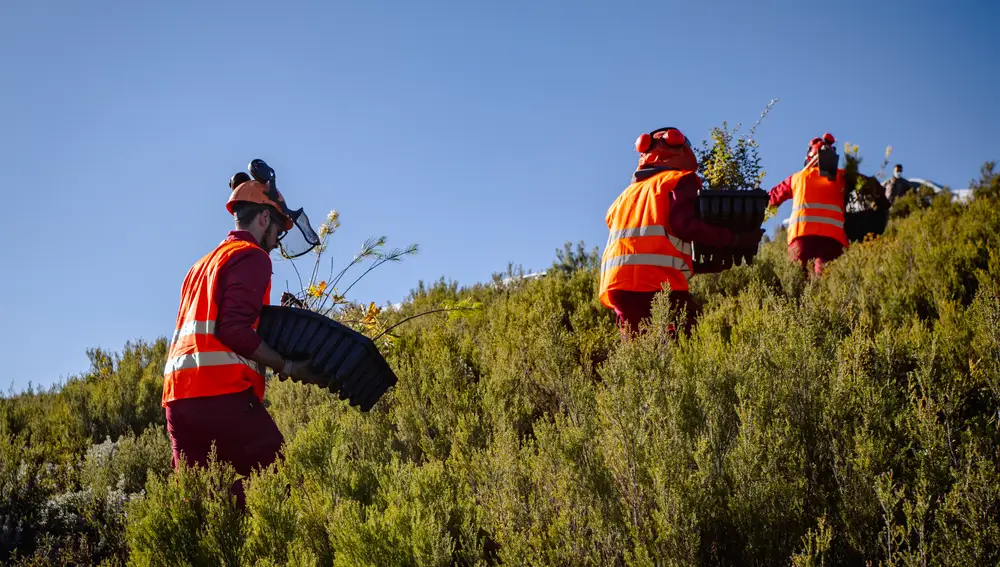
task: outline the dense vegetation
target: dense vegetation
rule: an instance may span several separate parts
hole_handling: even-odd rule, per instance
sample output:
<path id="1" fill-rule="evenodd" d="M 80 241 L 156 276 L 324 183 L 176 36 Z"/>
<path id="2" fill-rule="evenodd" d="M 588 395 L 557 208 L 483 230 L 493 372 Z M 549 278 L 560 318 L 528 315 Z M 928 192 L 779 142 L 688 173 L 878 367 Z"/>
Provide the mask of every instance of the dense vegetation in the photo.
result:
<path id="1" fill-rule="evenodd" d="M 93 564 L 112 565 L 809 565 L 993 565 L 1000 559 L 1000 176 L 988 164 L 968 206 L 923 193 L 898 200 L 886 235 L 853 247 L 818 280 L 810 280 L 786 259 L 783 238 L 764 244 L 754 265 L 695 279 L 694 291 L 707 308 L 692 336 L 670 340 L 663 331 L 672 314 L 658 304 L 649 334 L 629 344 L 620 340 L 611 314 L 596 301 L 596 253 L 568 246 L 543 280 L 504 280 L 464 289 L 443 281 L 418 288 L 388 322 L 443 305 L 479 305 L 474 309 L 430 315 L 405 323 L 384 352 L 401 380 L 368 415 L 309 386 L 273 381 L 268 390 L 270 409 L 286 438 L 285 462 L 248 480 L 248 514 L 240 515 L 225 494 L 233 472 L 222 466 L 173 472 L 159 397 L 166 342 L 127 344 L 119 354 L 93 350 L 90 370 L 56 388 L 0 398 L 0 560 L 15 565 Z"/>

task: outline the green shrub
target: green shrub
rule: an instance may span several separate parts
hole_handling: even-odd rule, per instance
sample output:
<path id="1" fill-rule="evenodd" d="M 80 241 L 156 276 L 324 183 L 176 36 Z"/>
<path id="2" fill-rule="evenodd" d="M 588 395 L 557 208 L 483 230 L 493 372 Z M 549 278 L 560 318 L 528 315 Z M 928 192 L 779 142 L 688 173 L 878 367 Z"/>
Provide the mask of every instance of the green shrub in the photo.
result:
<path id="1" fill-rule="evenodd" d="M 138 566 L 217 565 L 235 566 L 240 564 L 241 548 L 245 538 L 245 521 L 229 489 L 236 477 L 235 471 L 227 464 L 214 461 L 214 450 L 207 466 L 189 468 L 182 462 L 176 474 L 163 478 L 153 476 L 148 480 L 145 497 L 129 503 L 127 510 L 129 520 L 125 528 L 130 553 L 129 564 Z"/>

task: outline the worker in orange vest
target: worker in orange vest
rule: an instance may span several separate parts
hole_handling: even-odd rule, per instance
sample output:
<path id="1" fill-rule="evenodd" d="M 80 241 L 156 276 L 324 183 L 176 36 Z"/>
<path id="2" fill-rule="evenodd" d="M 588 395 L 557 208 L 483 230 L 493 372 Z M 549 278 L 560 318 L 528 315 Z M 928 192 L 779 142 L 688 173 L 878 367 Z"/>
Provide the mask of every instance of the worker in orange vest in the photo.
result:
<path id="1" fill-rule="evenodd" d="M 192 266 L 183 283 L 176 323 L 164 370 L 162 402 L 165 411 L 175 468 L 183 458 L 188 465 L 204 464 L 214 443 L 218 460 L 229 462 L 240 476 L 248 476 L 252 468 L 265 466 L 277 460 L 284 438 L 262 404 L 265 391 L 265 366 L 280 372 L 281 377 L 311 375 L 306 363 L 286 360 L 255 333 L 262 307 L 270 303 L 271 273 L 270 252 L 294 225 L 293 215 L 273 181 L 273 171 L 259 159 L 250 164 L 257 180 L 244 173 L 235 174 L 230 182 L 231 192 L 226 208 L 235 218 L 235 228 L 222 243 Z M 233 488 L 239 507 L 245 505 L 242 483 L 239 479 Z"/>
<path id="2" fill-rule="evenodd" d="M 683 310 L 686 316 L 685 329 L 690 329 L 700 309 L 689 291 L 688 281 L 694 274 L 690 243 L 713 247 L 756 246 L 763 236 L 764 230 L 736 232 L 702 222 L 696 215 L 696 201 L 702 182 L 697 173 L 698 163 L 689 141 L 680 130 L 669 126 L 640 135 L 636 142 L 636 149 L 640 155 L 637 168 L 630 183 L 605 214 L 609 237 L 601 262 L 600 301 L 615 311 L 623 336 L 627 337 L 639 331 L 639 322 L 649 318 L 654 295 L 668 283 L 670 291 L 669 300 L 673 306 Z"/>
<path id="3" fill-rule="evenodd" d="M 821 152 L 828 151 L 833 155 L 832 148 L 836 141 L 832 134 L 826 133 L 823 137 L 815 138 L 810 142 L 804 162 L 804 168 L 790 176 L 769 191 L 769 205 L 775 208 L 791 198 L 794 202 L 787 230 L 788 253 L 791 260 L 800 263 L 805 271 L 809 271 L 809 263 L 815 260 L 814 275 L 820 275 L 825 265 L 840 256 L 849 243 L 844 229 L 845 186 L 844 170 L 832 165 L 828 176 L 821 172 L 819 161 Z"/>

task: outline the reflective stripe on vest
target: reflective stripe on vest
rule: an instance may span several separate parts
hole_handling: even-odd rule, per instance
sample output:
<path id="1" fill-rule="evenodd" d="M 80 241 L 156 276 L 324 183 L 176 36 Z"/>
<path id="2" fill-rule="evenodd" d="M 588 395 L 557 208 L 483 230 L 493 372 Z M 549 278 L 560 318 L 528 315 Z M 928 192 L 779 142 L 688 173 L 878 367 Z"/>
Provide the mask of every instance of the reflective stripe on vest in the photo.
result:
<path id="1" fill-rule="evenodd" d="M 663 254 L 630 254 L 611 258 L 601 265 L 602 272 L 616 267 L 641 265 L 652 266 L 667 267 L 682 271 L 688 277 L 690 277 L 690 270 L 687 263 L 682 259 L 675 256 Z"/>
<path id="2" fill-rule="evenodd" d="M 201 367 L 208 367 L 241 364 L 250 368 L 256 372 L 260 371 L 256 362 L 250 360 L 240 356 L 234 352 L 228 351 L 213 351 L 176 356 L 167 360 L 165 367 L 164 372 L 168 374 L 179 371 Z"/>
<path id="3" fill-rule="evenodd" d="M 679 252 L 686 257 L 690 258 L 692 251 L 692 247 L 691 243 L 682 240 L 672 235 L 666 235 L 670 241 Z M 685 266 L 687 265 L 685 262 Z"/>
<path id="4" fill-rule="evenodd" d="M 188 321 L 175 331 L 172 337 L 171 346 L 179 339 L 194 334 L 213 335 L 215 331 L 215 320 L 211 321 Z"/>
<path id="5" fill-rule="evenodd" d="M 667 233 L 665 228 L 661 225 L 653 225 L 651 226 L 643 226 L 610 231 L 608 240 L 606 246 L 609 248 L 618 240 L 625 238 L 630 238 L 652 236 L 665 236 L 678 251 L 685 255 L 691 255 L 691 243 L 687 242 Z"/>
<path id="6" fill-rule="evenodd" d="M 607 245 L 610 246 L 615 241 L 624 238 L 650 236 L 667 236 L 665 228 L 660 225 L 654 225 L 652 226 L 643 226 L 610 231 Z"/>
<path id="7" fill-rule="evenodd" d="M 792 212 L 793 214 L 800 211 L 808 209 L 813 209 L 824 210 L 839 213 L 843 213 L 843 208 L 836 205 L 832 205 L 816 203 L 803 203 L 799 206 L 793 207 Z"/>
<path id="8" fill-rule="evenodd" d="M 832 218 L 811 216 L 802 216 L 798 217 L 794 217 L 789 220 L 789 225 L 797 223 L 817 223 L 828 224 L 842 228 L 844 227 L 844 222 Z"/>

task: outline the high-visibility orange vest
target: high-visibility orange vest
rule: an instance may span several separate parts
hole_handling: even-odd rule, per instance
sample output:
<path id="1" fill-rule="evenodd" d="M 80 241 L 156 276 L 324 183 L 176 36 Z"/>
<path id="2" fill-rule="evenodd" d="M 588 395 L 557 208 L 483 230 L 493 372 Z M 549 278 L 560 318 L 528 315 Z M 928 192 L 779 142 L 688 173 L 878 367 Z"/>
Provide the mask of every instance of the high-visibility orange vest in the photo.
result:
<path id="1" fill-rule="evenodd" d="M 600 300 L 606 307 L 613 307 L 609 300 L 609 292 L 616 290 L 639 291 L 660 291 L 664 282 L 668 282 L 672 291 L 688 291 L 688 279 L 692 274 L 691 245 L 673 236 L 670 226 L 670 194 L 682 176 L 693 173 L 685 171 L 665 171 L 628 186 L 607 211 L 606 222 L 609 229 L 609 238 L 602 257 L 601 269 Z"/>
<path id="2" fill-rule="evenodd" d="M 264 370 L 256 363 L 239 355 L 224 345 L 214 334 L 219 308 L 214 299 L 219 270 L 235 253 L 250 248 L 257 248 L 256 244 L 239 240 L 225 241 L 195 264 L 189 271 L 184 281 L 176 325 L 164 370 L 162 405 L 177 399 L 220 395 L 240 392 L 252 387 L 258 398 L 263 400 L 265 387 Z M 262 298 L 264 306 L 270 303 L 270 280 Z M 259 319 L 252 325 L 256 330 Z"/>
<path id="3" fill-rule="evenodd" d="M 822 236 L 832 238 L 847 246 L 848 242 L 844 228 L 844 170 L 838 170 L 836 180 L 832 181 L 820 174 L 819 167 L 810 167 L 795 173 L 791 179 L 793 194 L 793 208 L 787 231 L 788 244 L 800 236 Z"/>

